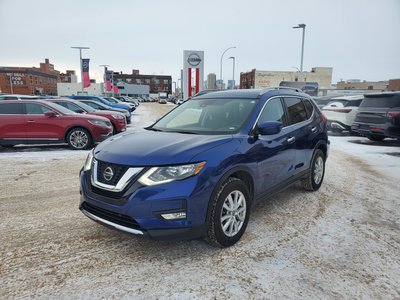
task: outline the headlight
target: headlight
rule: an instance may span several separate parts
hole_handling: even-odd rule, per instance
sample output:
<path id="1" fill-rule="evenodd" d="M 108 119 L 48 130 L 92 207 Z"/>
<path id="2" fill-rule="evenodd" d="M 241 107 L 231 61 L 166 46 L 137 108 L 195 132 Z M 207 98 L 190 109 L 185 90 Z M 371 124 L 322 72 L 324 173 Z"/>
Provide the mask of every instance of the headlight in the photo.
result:
<path id="1" fill-rule="evenodd" d="M 138 181 L 143 184 L 149 186 L 165 183 L 178 180 L 182 180 L 189 177 L 199 174 L 205 165 L 205 162 L 200 162 L 200 163 L 184 165 L 177 166 L 159 167 L 154 167 L 150 169 L 144 174 L 141 177 Z"/>
<path id="2" fill-rule="evenodd" d="M 113 115 L 111 116 L 115 119 L 124 119 L 124 117 L 120 115 Z"/>
<path id="3" fill-rule="evenodd" d="M 88 120 L 88 122 L 94 125 L 109 127 L 109 126 L 108 122 L 99 120 Z"/>
<path id="4" fill-rule="evenodd" d="M 90 151 L 88 155 L 84 164 L 84 171 L 87 171 L 91 169 L 92 164 L 94 156 L 94 149 Z"/>

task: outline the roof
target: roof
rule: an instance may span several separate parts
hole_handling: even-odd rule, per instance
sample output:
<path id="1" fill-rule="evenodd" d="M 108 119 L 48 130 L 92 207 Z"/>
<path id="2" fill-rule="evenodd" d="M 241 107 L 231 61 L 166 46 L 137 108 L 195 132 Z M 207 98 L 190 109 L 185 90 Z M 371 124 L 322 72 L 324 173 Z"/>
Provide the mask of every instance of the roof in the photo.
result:
<path id="1" fill-rule="evenodd" d="M 287 87 L 270 87 L 272 88 L 260 89 L 242 89 L 226 90 L 214 91 L 203 94 L 203 95 L 196 96 L 192 97 L 198 99 L 221 98 L 252 98 L 250 99 L 260 98 L 268 93 L 268 96 L 276 96 L 284 94 L 289 95 L 293 95 L 300 96 L 298 95 L 309 97 L 309 96 L 298 89 Z"/>

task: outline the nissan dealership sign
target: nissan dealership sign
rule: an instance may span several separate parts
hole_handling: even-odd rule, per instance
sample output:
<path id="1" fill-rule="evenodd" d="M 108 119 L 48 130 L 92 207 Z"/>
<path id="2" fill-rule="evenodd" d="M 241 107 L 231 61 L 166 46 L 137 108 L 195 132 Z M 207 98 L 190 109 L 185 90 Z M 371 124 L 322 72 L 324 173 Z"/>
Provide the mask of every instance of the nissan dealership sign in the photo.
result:
<path id="1" fill-rule="evenodd" d="M 191 97 L 203 89 L 204 73 L 204 51 L 185 50 L 183 57 L 183 74 L 182 78 L 183 86 L 183 95 L 184 99 Z"/>

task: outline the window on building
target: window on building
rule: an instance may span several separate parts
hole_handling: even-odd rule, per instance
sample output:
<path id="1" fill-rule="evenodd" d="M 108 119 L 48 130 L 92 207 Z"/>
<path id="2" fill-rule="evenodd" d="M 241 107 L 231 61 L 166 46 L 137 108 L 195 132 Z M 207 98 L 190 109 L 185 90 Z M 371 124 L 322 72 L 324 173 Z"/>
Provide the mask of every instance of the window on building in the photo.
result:
<path id="1" fill-rule="evenodd" d="M 136 79 L 135 82 L 136 80 L 136 84 L 141 84 L 141 79 Z"/>
<path id="2" fill-rule="evenodd" d="M 145 79 L 145 83 L 148 84 L 150 84 L 150 79 Z"/>
<path id="3" fill-rule="evenodd" d="M 154 80 L 155 84 L 159 84 L 160 82 L 160 80 L 158 79 L 156 79 Z"/>
<path id="4" fill-rule="evenodd" d="M 164 84 L 168 84 L 169 82 L 169 80 L 165 79 L 163 81 Z"/>

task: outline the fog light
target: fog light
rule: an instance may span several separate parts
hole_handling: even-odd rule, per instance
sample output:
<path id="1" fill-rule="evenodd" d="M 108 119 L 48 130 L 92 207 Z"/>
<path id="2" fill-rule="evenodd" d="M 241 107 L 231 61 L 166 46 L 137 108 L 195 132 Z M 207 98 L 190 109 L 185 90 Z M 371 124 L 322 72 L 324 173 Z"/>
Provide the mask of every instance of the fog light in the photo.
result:
<path id="1" fill-rule="evenodd" d="M 182 219 L 186 218 L 186 212 L 173 212 L 175 213 L 171 213 L 161 214 L 161 215 L 164 219 L 169 220 Z"/>

